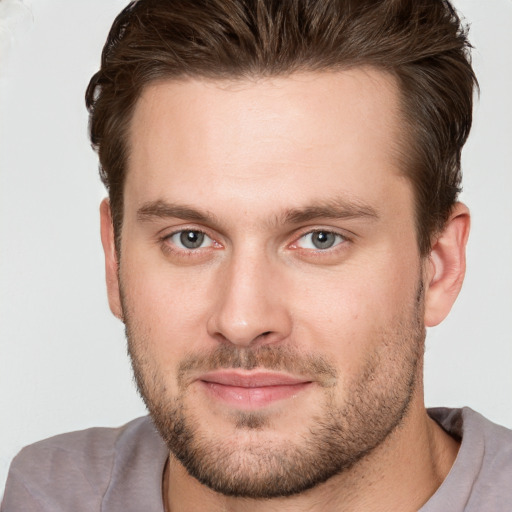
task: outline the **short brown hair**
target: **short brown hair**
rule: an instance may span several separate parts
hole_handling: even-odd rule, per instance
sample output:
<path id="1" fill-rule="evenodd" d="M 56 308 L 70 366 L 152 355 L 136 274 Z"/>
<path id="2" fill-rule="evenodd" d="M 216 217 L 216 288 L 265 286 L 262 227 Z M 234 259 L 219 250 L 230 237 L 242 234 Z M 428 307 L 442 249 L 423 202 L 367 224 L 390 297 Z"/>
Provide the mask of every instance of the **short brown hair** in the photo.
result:
<path id="1" fill-rule="evenodd" d="M 458 196 L 461 182 L 461 151 L 469 133 L 472 120 L 473 90 L 477 82 L 471 66 L 466 28 L 448 0 L 139 0 L 128 5 L 115 20 L 103 50 L 100 69 L 91 79 L 86 94 L 86 102 L 90 115 L 90 139 L 99 156 L 101 179 L 108 189 L 117 243 L 121 233 L 123 210 L 123 195 L 128 149 L 127 136 L 134 107 L 144 87 L 157 80 L 196 77 L 216 79 L 284 75 L 299 71 L 322 71 L 369 65 L 393 74 L 400 84 L 406 144 L 402 150 L 406 157 L 405 173 L 413 185 L 416 203 L 417 236 L 421 255 L 430 252 L 432 236 L 443 227 Z"/>

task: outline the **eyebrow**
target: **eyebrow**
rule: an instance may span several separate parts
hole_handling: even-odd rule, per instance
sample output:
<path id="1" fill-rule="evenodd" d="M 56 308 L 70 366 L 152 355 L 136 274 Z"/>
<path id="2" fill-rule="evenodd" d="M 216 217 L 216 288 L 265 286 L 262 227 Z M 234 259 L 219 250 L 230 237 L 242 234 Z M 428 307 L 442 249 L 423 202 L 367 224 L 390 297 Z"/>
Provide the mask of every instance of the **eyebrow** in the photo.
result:
<path id="1" fill-rule="evenodd" d="M 358 200 L 347 200 L 343 198 L 338 198 L 330 201 L 300 208 L 294 208 L 287 211 L 284 216 L 284 222 L 291 224 L 298 224 L 324 218 L 327 219 L 356 219 L 360 218 L 372 220 L 379 220 L 379 214 L 375 208 Z"/>
<path id="2" fill-rule="evenodd" d="M 161 200 L 148 202 L 138 209 L 137 214 L 137 219 L 140 221 L 150 221 L 156 218 L 176 218 L 196 222 L 215 222 L 215 218 L 212 214 L 205 212 L 204 213 L 192 207 L 186 205 L 171 203 Z"/>
<path id="3" fill-rule="evenodd" d="M 358 200 L 347 200 L 343 198 L 339 198 L 326 202 L 321 202 L 308 206 L 286 210 L 282 215 L 278 215 L 273 222 L 277 224 L 299 224 L 320 219 L 361 219 L 377 220 L 379 216 L 378 212 L 373 207 Z M 156 218 L 176 218 L 192 222 L 207 223 L 211 225 L 219 225 L 220 223 L 214 215 L 209 212 L 202 212 L 193 207 L 184 204 L 170 203 L 163 200 L 157 200 L 146 203 L 137 210 L 137 219 L 143 222 L 150 221 Z"/>

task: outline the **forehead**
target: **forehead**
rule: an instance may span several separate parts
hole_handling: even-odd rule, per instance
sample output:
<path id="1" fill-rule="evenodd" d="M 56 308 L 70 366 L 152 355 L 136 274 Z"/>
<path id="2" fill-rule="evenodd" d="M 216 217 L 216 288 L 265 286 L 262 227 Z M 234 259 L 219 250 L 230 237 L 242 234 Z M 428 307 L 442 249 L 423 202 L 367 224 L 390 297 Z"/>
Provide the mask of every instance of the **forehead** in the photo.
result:
<path id="1" fill-rule="evenodd" d="M 198 80 L 164 81 L 147 86 L 137 104 L 130 128 L 130 150 L 125 200 L 133 200 L 134 208 L 145 202 L 161 199 L 169 201 L 201 202 L 207 207 L 219 207 L 219 201 L 243 198 L 246 205 L 295 207 L 307 199 L 328 199 L 331 194 L 376 201 L 390 193 L 390 187 L 404 187 L 397 158 L 401 133 L 400 126 L 398 87 L 391 76 L 374 69 L 358 68 L 337 72 L 295 74 L 285 77 L 229 81 Z"/>

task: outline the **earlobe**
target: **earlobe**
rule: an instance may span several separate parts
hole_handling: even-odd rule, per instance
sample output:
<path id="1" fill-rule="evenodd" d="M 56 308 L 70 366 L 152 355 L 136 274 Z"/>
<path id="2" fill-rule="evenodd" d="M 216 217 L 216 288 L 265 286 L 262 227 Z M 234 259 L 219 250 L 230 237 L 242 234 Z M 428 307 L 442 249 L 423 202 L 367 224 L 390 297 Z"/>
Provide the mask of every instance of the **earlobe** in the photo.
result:
<path id="1" fill-rule="evenodd" d="M 101 239 L 104 252 L 105 262 L 105 270 L 107 290 L 110 309 L 117 318 L 123 320 L 122 308 L 121 304 L 118 274 L 118 262 L 115 244 L 115 238 L 109 201 L 105 198 L 101 203 L 100 207 Z"/>
<path id="2" fill-rule="evenodd" d="M 425 274 L 425 325 L 429 328 L 440 323 L 447 316 L 461 289 L 465 273 L 466 263 L 465 251 L 467 240 L 469 235 L 470 217 L 468 208 L 463 203 L 456 203 L 444 229 L 434 242 L 426 264 Z"/>

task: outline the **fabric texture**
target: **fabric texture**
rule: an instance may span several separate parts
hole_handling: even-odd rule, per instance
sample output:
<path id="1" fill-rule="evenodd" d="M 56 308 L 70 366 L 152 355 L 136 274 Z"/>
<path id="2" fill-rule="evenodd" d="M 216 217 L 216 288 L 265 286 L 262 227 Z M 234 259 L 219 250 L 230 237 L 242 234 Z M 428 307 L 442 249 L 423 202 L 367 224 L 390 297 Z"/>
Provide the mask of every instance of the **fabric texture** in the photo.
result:
<path id="1" fill-rule="evenodd" d="M 166 447 L 149 418 L 144 416 L 116 429 L 95 428 L 59 435 L 24 448 L 12 462 L 0 511 L 5 512 L 163 512 L 162 491 L 162 474 L 168 454 Z"/>
<path id="2" fill-rule="evenodd" d="M 0 512 L 163 512 L 162 495 L 162 475 L 168 453 L 162 440 L 148 417 L 135 420 L 118 429 L 96 428 L 60 435 L 34 444 L 23 449 L 12 462 Z M 421 508 L 419 512 L 512 512 L 512 431 L 494 424 L 469 408 L 457 409 L 438 408 L 429 410 L 429 414 L 450 434 L 463 440 L 456 461 L 444 482 L 426 504 Z"/>
<path id="3" fill-rule="evenodd" d="M 451 435 L 463 439 L 455 462 L 446 478 L 436 492 L 419 512 L 512 512 L 512 431 L 504 427 L 495 424 L 469 408 L 458 409 L 436 408 L 429 410 L 429 414 Z"/>

